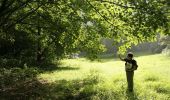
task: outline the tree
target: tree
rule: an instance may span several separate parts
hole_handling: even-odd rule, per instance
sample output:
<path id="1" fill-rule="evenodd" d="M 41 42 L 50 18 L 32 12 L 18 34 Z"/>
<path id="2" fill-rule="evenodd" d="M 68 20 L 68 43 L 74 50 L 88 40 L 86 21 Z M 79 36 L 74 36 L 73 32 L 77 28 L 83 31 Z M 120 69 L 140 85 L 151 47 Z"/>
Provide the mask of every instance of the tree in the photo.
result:
<path id="1" fill-rule="evenodd" d="M 30 57 L 39 64 L 46 61 L 51 61 L 55 58 L 61 59 L 64 55 L 79 51 L 84 51 L 88 53 L 90 58 L 95 58 L 97 54 L 105 50 L 103 45 L 101 45 L 101 38 L 113 38 L 115 44 L 120 43 L 124 45 L 119 48 L 119 51 L 124 52 L 126 48 L 130 47 L 132 44 L 136 44 L 143 41 L 148 40 L 154 40 L 154 39 L 158 31 L 164 31 L 165 34 L 169 34 L 169 28 L 168 9 L 169 4 L 168 0 L 160 0 L 162 1 L 153 0 L 149 1 L 145 0 L 122 0 L 118 2 L 118 0 L 80 0 L 19 0 L 2 0 L 0 3 L 0 36 L 1 40 L 5 42 L 0 48 L 15 48 L 7 52 L 10 54 L 16 55 L 18 53 L 19 58 L 22 59 L 22 57 Z M 21 37 L 26 40 L 23 45 L 29 45 L 27 49 L 23 46 L 19 46 L 20 49 L 16 49 L 16 45 L 20 44 Z"/>
<path id="2" fill-rule="evenodd" d="M 166 0 L 159 1 L 155 0 L 148 1 L 146 0 L 122 0 L 118 2 L 118 0 L 110 0 L 112 1 L 106 0 L 92 0 L 90 1 L 86 0 L 93 8 L 104 20 L 105 21 L 107 21 L 109 25 L 106 27 L 109 27 L 111 31 L 112 32 L 108 32 L 109 36 L 111 34 L 113 37 L 115 41 L 113 42 L 122 42 L 123 46 L 122 46 L 118 49 L 123 52 L 127 48 L 131 46 L 131 44 L 136 44 L 140 42 L 147 41 L 145 40 L 150 41 L 155 39 L 158 32 L 164 30 L 164 34 L 169 34 L 169 22 L 168 15 L 169 7 L 168 9 L 169 2 Z"/>

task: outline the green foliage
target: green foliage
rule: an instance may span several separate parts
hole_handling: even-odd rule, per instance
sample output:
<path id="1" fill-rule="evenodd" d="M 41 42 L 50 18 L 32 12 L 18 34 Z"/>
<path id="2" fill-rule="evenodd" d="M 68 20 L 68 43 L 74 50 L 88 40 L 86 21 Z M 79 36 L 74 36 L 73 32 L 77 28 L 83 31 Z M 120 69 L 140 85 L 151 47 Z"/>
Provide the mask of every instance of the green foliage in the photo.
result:
<path id="1" fill-rule="evenodd" d="M 15 0 L 2 0 L 0 3 L 0 41 L 2 41 L 0 45 L 1 52 L 1 56 L 6 55 L 11 56 L 16 59 L 20 59 L 21 60 L 29 58 L 29 62 L 34 62 L 40 65 L 44 62 L 52 62 L 55 58 L 60 59 L 69 54 L 77 52 L 86 52 L 89 59 L 97 58 L 97 55 L 103 52 L 105 48 L 101 43 L 101 38 L 110 38 L 114 39 L 114 44 L 122 43 L 119 48 L 119 52 L 124 53 L 126 49 L 131 47 L 132 44 L 137 44 L 144 41 L 152 41 L 156 39 L 157 32 L 163 31 L 165 34 L 169 34 L 169 2 L 166 0 L 159 1 L 153 0 L 149 1 L 145 0 L 143 1 L 139 0 L 135 1 L 131 0 L 114 0 L 110 1 L 106 0 L 64 0 L 37 0 L 39 1 L 31 0 L 25 0 L 21 1 Z M 26 59 L 23 63 L 28 63 Z"/>

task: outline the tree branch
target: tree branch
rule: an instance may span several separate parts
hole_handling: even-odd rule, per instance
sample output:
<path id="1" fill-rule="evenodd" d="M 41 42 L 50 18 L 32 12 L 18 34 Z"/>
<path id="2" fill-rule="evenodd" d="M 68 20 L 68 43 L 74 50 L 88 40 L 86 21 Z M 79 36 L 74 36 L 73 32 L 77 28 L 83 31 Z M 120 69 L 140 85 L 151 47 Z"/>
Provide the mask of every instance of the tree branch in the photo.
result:
<path id="1" fill-rule="evenodd" d="M 19 22 L 24 25 L 28 25 L 37 27 L 39 25 L 29 23 L 23 22 Z M 52 28 L 50 27 L 44 26 L 40 26 L 40 28 Z"/>
<path id="2" fill-rule="evenodd" d="M 23 20 L 33 13 L 39 9 L 39 7 L 43 6 L 41 5 L 37 7 L 38 8 L 33 9 L 22 17 L 20 18 L 14 23 L 8 26 L 7 29 L 10 28 L 18 23 L 22 22 Z"/>
<path id="3" fill-rule="evenodd" d="M 26 5 L 26 4 L 30 2 L 30 0 L 28 0 L 24 2 L 18 6 L 16 6 L 10 9 L 10 7 L 14 2 L 14 0 L 9 4 L 7 5 L 8 6 L 4 8 L 6 9 L 1 9 L 4 11 L 1 11 L 0 17 L 6 16 L 6 15 L 10 13 L 11 14 L 15 12 Z"/>
<path id="4" fill-rule="evenodd" d="M 86 1 L 98 14 L 108 23 L 113 26 L 115 26 L 107 20 L 106 17 L 101 14 L 98 9 L 94 6 L 87 0 Z"/>
<path id="5" fill-rule="evenodd" d="M 129 6 L 120 4 L 115 2 L 102 0 L 95 0 L 95 1 L 103 3 L 107 3 L 111 4 L 122 7 L 123 8 L 127 8 L 125 9 L 129 8 L 136 9 L 136 7 L 134 6 Z"/>

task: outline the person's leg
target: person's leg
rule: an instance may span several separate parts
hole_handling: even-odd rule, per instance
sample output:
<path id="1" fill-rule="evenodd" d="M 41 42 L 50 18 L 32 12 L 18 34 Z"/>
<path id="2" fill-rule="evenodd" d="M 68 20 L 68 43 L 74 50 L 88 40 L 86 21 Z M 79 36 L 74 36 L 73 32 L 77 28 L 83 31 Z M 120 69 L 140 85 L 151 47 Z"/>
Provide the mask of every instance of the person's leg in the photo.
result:
<path id="1" fill-rule="evenodd" d="M 129 91 L 133 91 L 133 80 L 134 72 L 132 71 L 133 72 L 128 71 L 130 72 L 126 71 L 127 82 L 128 84 L 128 89 Z"/>

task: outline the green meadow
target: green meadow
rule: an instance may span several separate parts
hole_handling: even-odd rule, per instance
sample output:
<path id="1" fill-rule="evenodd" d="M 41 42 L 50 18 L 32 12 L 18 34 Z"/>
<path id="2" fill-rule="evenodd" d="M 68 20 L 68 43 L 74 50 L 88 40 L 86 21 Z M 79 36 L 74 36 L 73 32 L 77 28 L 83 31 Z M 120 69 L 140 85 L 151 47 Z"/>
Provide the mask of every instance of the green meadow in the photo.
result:
<path id="1" fill-rule="evenodd" d="M 134 75 L 134 92 L 130 93 L 126 90 L 127 86 L 124 66 L 124 62 L 123 62 L 116 58 L 111 55 L 101 56 L 98 61 L 90 61 L 84 58 L 74 59 L 67 59 L 60 61 L 61 65 L 55 70 L 51 70 L 44 73 L 39 74 L 37 77 L 39 81 L 43 83 L 49 85 L 44 85 L 43 89 L 41 89 L 42 94 L 41 98 L 55 99 L 60 100 L 170 100 L 170 57 L 159 54 L 150 55 L 150 54 L 143 55 L 139 54 L 133 58 L 138 61 L 137 62 L 139 66 Z"/>

